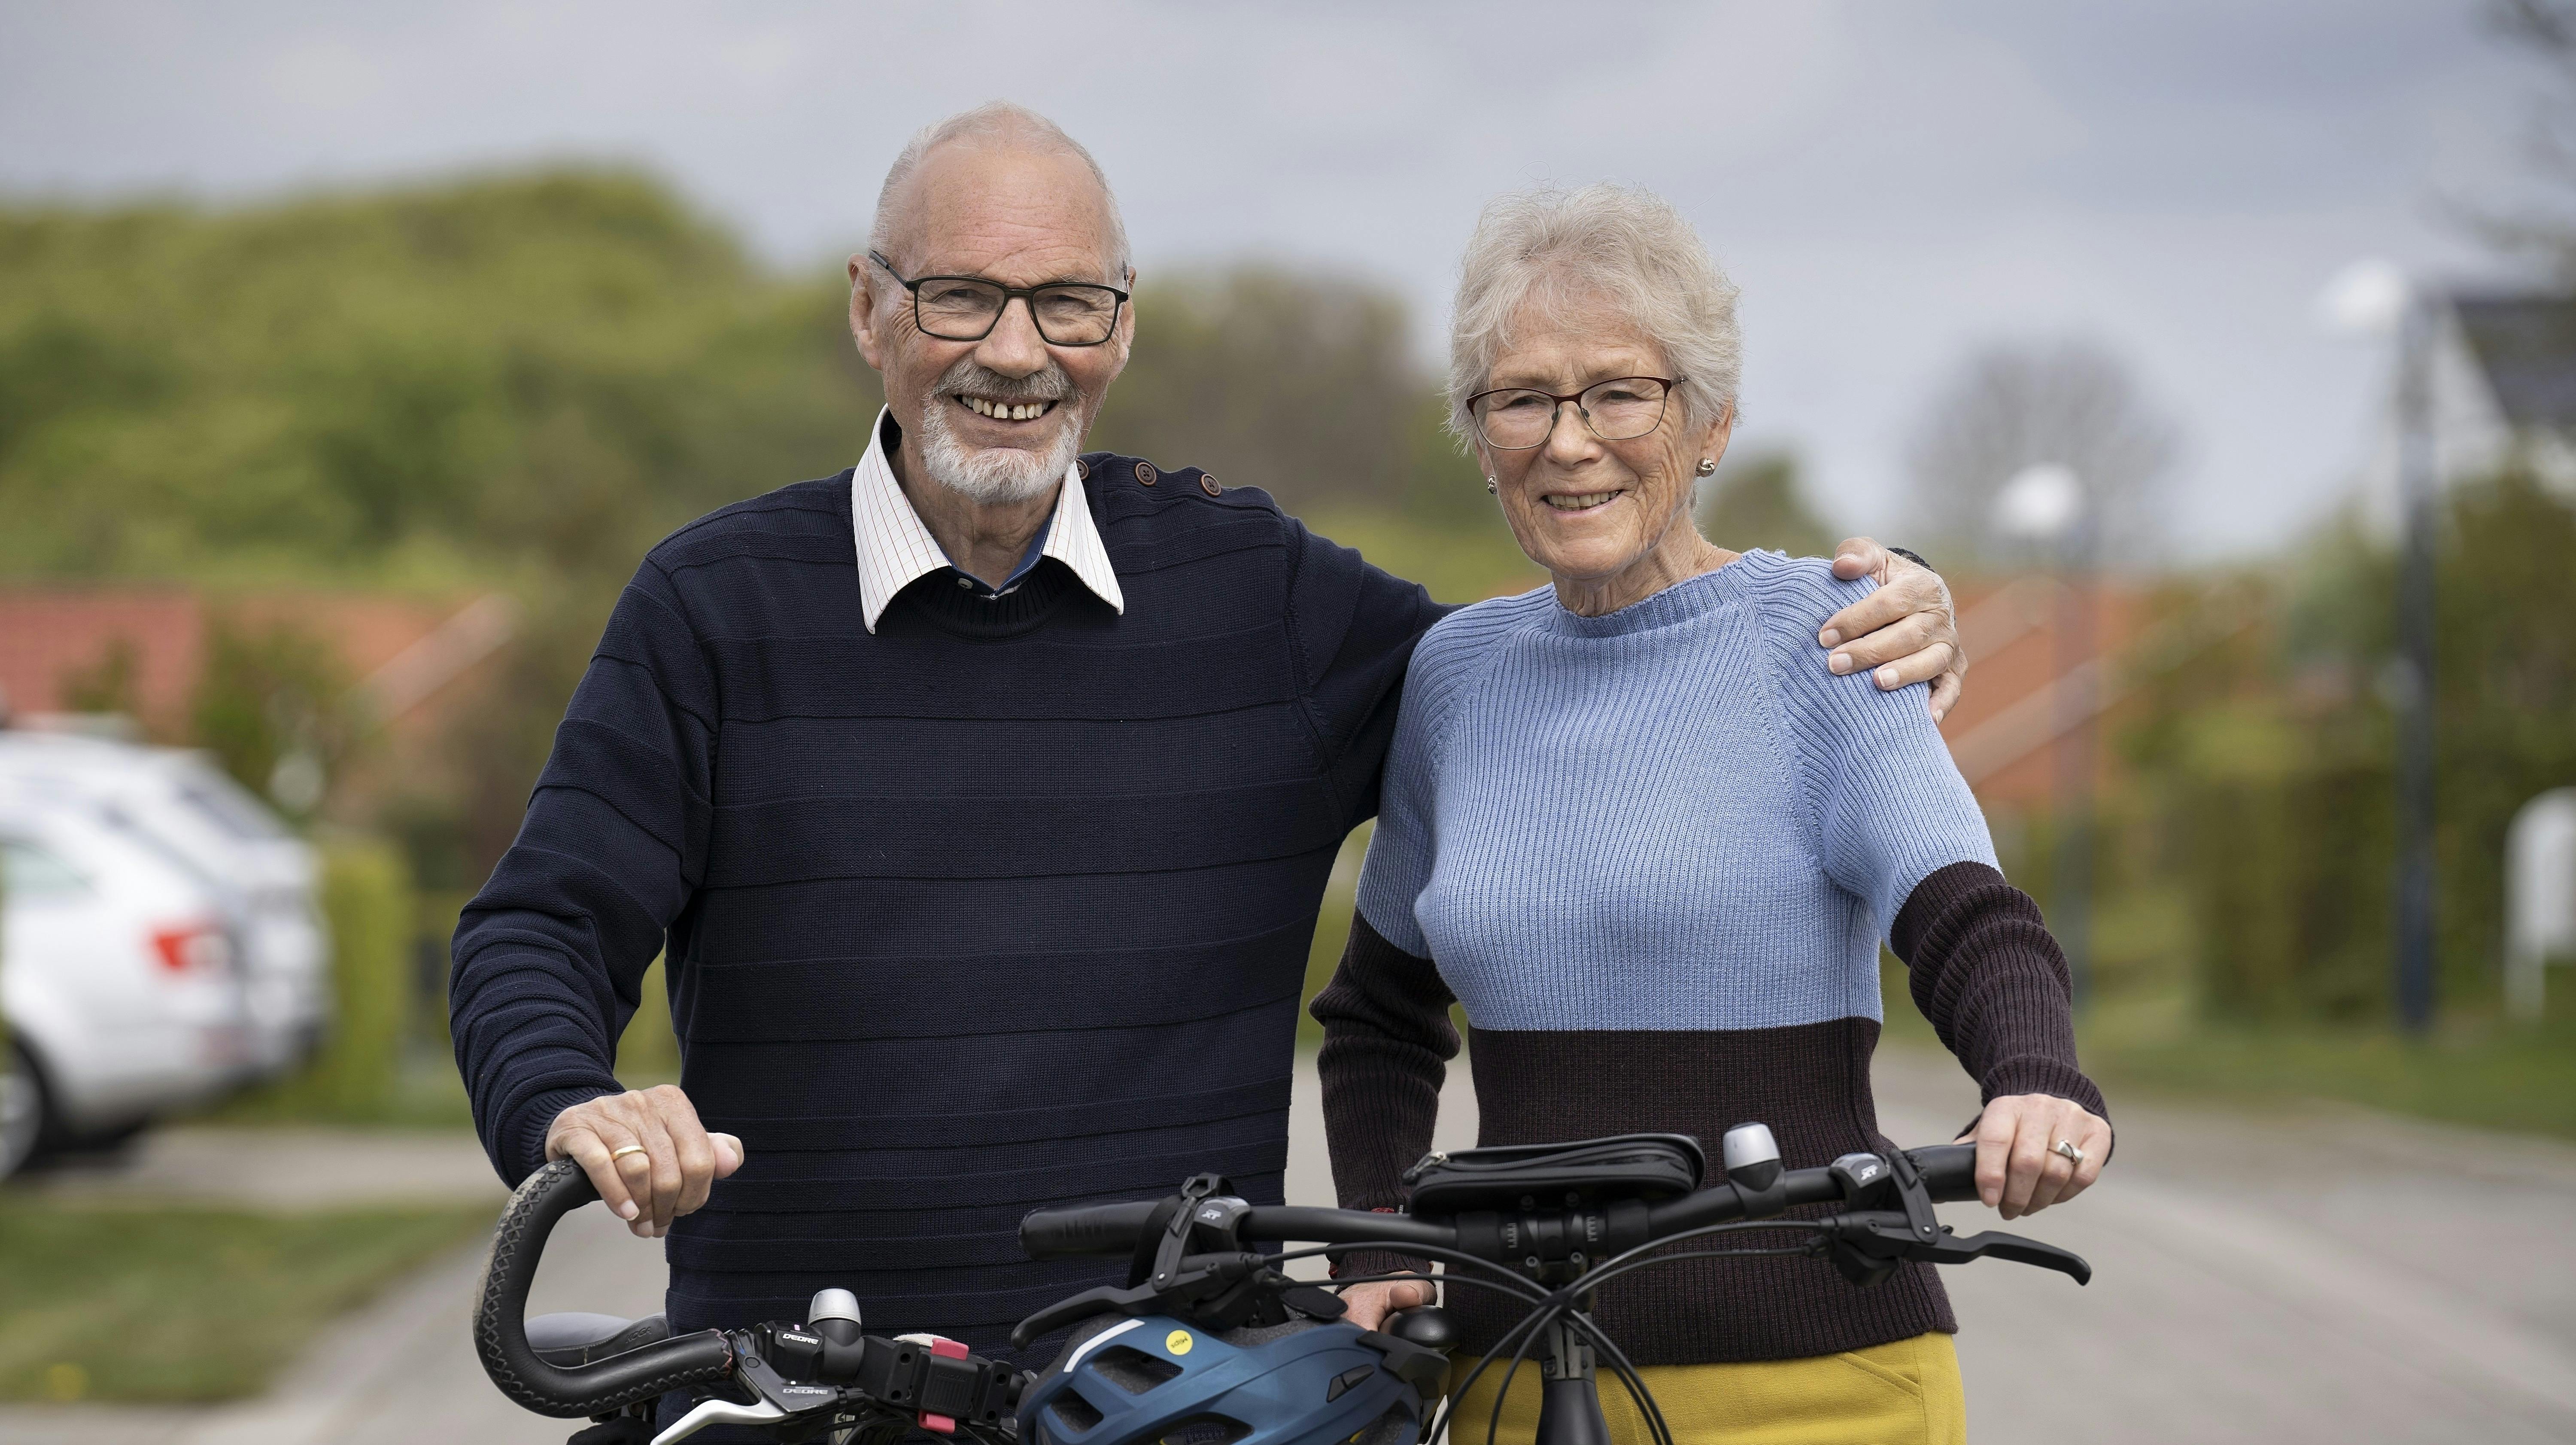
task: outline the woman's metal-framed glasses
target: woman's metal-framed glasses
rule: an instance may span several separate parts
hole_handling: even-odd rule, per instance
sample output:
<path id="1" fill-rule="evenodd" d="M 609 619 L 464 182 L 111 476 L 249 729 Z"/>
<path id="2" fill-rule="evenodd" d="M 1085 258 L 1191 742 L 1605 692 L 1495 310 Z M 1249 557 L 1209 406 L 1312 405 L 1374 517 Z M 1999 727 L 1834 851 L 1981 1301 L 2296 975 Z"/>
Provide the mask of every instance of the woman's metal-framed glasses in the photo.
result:
<path id="1" fill-rule="evenodd" d="M 918 327 L 937 339 L 965 342 L 981 341 L 993 331 L 1012 298 L 1022 299 L 1041 337 L 1052 346 L 1094 347 L 1110 339 L 1129 292 L 1106 285 L 1086 283 L 1051 283 L 1019 289 L 984 278 L 968 276 L 903 277 L 887 257 L 872 249 L 868 257 L 911 292 Z"/>
<path id="2" fill-rule="evenodd" d="M 1468 412 L 1486 446 L 1500 450 L 1526 450 L 1546 443 L 1562 407 L 1571 402 L 1586 426 L 1603 441 L 1620 441 L 1643 436 L 1657 429 L 1672 391 L 1681 380 L 1639 376 L 1615 378 L 1597 382 L 1574 394 L 1559 395 L 1528 388 L 1505 388 L 1480 393 L 1467 399 Z"/>

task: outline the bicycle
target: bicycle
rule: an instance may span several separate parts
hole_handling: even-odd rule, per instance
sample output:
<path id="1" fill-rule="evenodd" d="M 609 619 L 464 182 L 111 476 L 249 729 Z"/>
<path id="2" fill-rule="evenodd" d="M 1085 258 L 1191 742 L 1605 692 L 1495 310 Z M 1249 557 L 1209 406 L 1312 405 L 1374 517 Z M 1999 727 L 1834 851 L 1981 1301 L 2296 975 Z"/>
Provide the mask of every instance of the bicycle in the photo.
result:
<path id="1" fill-rule="evenodd" d="M 1331 1372 L 1323 1399 L 1308 1397 L 1275 1440 L 1433 1440 L 1451 1424 L 1443 1397 L 1456 1331 L 1437 1306 L 1399 1312 L 1373 1332 L 1342 1323 L 1339 1297 L 1281 1271 L 1291 1260 L 1383 1249 L 1442 1262 L 1444 1286 L 1502 1290 L 1531 1308 L 1449 1393 L 1453 1400 L 1510 1353 L 1485 1436 L 1490 1445 L 1511 1380 L 1534 1353 L 1543 1379 L 1537 1445 L 1608 1445 L 1596 1378 L 1605 1364 L 1631 1396 L 1657 1445 L 1672 1436 L 1635 1366 L 1588 1316 L 1594 1291 L 1621 1275 L 1672 1260 L 1757 1254 L 1818 1255 L 1860 1288 L 1881 1282 L 1908 1260 L 1949 1266 L 1993 1256 L 2091 1279 L 2087 1262 L 2056 1247 L 1999 1231 L 1959 1237 L 1934 1217 L 1933 1205 L 1975 1198 L 1973 1145 L 1848 1154 L 1822 1167 L 1787 1171 L 1768 1127 L 1745 1123 L 1723 1136 L 1724 1182 L 1702 1189 L 1702 1150 L 1688 1135 L 1651 1135 L 1428 1156 L 1414 1171 L 1410 1214 L 1247 1204 L 1219 1176 L 1197 1175 L 1164 1199 L 1038 1210 L 1023 1220 L 1019 1239 L 1030 1257 L 1128 1256 L 1130 1284 L 1091 1289 L 1037 1312 L 1014 1329 L 1015 1348 L 1069 1327 L 1075 1333 L 1047 1372 L 1026 1373 L 931 1337 L 866 1337 L 845 1291 L 818 1293 L 808 1321 L 670 1338 L 654 1324 L 587 1315 L 519 1319 L 545 1234 L 564 1212 L 597 1196 L 578 1168 L 559 1160 L 524 1183 L 503 1216 L 474 1324 L 478 1349 L 497 1385 L 540 1414 L 595 1416 L 573 1445 L 646 1439 L 631 1423 L 664 1391 L 690 1388 L 708 1396 L 651 1445 L 671 1445 L 711 1423 L 755 1424 L 780 1441 L 832 1440 L 887 1445 L 915 1426 L 995 1445 L 1236 1445 L 1265 1431 L 1205 1408 L 1201 1395 L 1152 1406 L 1154 1386 L 1181 1373 L 1197 1336 L 1301 1324 L 1300 1369 Z M 1788 1247 L 1654 1252 L 1683 1241 L 1758 1230 L 1804 1234 Z M 1130 1355 L 1145 1379 L 1098 1380 L 1104 1355 Z M 1789 1210 L 1830 1204 L 1835 1213 L 1791 1220 Z M 1257 1248 L 1254 1242 L 1309 1242 L 1304 1249 Z"/>

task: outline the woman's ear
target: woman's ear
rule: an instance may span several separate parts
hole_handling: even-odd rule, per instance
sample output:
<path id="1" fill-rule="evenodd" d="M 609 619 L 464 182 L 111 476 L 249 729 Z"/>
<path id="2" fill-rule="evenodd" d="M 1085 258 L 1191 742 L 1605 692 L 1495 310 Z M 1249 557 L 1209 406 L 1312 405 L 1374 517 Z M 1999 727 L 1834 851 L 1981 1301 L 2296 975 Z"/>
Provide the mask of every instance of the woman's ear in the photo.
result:
<path id="1" fill-rule="evenodd" d="M 1731 430 L 1735 412 L 1734 404 L 1730 401 L 1715 421 L 1707 428 L 1698 457 L 1721 463 L 1731 438 Z"/>

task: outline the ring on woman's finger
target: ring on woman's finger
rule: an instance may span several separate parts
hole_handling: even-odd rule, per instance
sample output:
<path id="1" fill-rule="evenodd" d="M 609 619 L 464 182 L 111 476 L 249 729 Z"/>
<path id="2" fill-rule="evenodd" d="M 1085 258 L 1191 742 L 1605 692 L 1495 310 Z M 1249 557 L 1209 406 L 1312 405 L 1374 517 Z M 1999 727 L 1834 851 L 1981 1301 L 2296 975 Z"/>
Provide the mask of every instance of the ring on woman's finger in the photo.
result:
<path id="1" fill-rule="evenodd" d="M 646 1162 L 649 1166 L 650 1160 L 646 1150 L 642 1145 L 630 1144 L 612 1151 L 609 1157 L 612 1163 L 630 1154 L 646 1156 Z"/>
<path id="2" fill-rule="evenodd" d="M 2085 1152 L 2069 1140 L 2060 1139 L 2050 1151 L 2064 1158 L 2077 1167 L 2081 1166 L 2086 1156 Z"/>

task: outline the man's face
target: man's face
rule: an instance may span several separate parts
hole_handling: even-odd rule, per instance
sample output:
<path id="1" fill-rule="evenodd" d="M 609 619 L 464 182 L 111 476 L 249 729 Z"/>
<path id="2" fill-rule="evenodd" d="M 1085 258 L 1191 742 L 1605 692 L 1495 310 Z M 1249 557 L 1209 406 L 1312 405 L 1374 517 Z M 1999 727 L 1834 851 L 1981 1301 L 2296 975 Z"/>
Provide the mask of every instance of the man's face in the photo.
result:
<path id="1" fill-rule="evenodd" d="M 863 254 L 851 260 L 851 323 L 860 351 L 881 374 L 888 403 L 934 480 L 981 501 L 1013 501 L 1045 493 L 1062 477 L 1130 350 L 1133 308 L 1123 308 L 1110 342 L 1090 347 L 1050 346 L 1033 325 L 1025 300 L 1014 299 L 982 341 L 958 342 L 928 336 L 919 329 L 909 291 Z M 1060 281 L 1129 285 L 1109 251 L 1107 197 L 1079 157 L 963 142 L 933 149 L 912 176 L 910 220 L 886 250 L 904 276 L 976 276 L 1019 288 Z"/>

